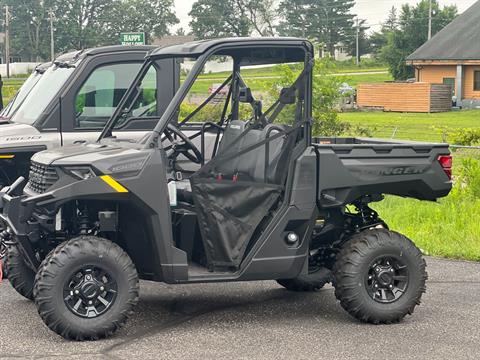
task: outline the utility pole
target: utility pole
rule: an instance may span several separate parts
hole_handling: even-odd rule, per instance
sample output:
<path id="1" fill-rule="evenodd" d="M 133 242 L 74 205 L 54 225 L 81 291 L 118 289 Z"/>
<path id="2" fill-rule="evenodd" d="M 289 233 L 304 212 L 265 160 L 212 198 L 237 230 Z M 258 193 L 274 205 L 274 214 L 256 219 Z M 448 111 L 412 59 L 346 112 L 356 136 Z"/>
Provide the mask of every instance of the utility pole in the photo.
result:
<path id="1" fill-rule="evenodd" d="M 10 76 L 10 20 L 9 7 L 7 4 L 5 7 L 5 52 L 6 72 L 7 78 L 11 77 Z"/>
<path id="2" fill-rule="evenodd" d="M 429 9 L 428 26 L 428 40 L 430 40 L 432 36 L 432 0 L 429 0 Z"/>
<path id="3" fill-rule="evenodd" d="M 359 43 L 359 38 L 360 32 L 359 23 L 359 19 L 357 16 L 356 21 L 356 65 L 359 66 L 360 64 Z"/>
<path id="4" fill-rule="evenodd" d="M 55 55 L 54 36 L 54 30 L 53 25 L 54 15 L 52 9 L 49 10 L 50 29 L 51 56 L 51 61 L 53 62 L 55 59 Z"/>

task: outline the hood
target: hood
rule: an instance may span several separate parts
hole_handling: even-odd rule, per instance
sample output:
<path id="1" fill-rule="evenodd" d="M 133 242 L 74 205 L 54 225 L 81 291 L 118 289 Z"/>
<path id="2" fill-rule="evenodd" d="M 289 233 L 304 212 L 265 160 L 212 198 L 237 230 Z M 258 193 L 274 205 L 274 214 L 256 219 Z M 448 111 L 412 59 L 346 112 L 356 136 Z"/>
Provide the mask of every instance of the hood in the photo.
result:
<path id="1" fill-rule="evenodd" d="M 116 145 L 111 145 L 94 143 L 92 144 L 86 144 L 60 147 L 36 153 L 31 160 L 41 164 L 48 165 L 64 166 L 67 165 L 94 165 L 94 163 L 112 158 L 125 157 L 129 158 L 141 156 L 142 152 L 141 150 L 130 147 L 124 147 Z"/>
<path id="2" fill-rule="evenodd" d="M 12 123 L 6 118 L 0 118 L 0 140 L 7 136 L 16 135 L 29 135 L 33 134 L 37 135 L 41 133 L 34 127 L 30 125 L 17 123 Z"/>
<path id="3" fill-rule="evenodd" d="M 34 127 L 30 125 L 25 124 L 4 122 L 0 121 L 0 149 L 29 146 L 34 146 L 40 144 L 44 144 L 47 142 L 52 142 L 53 138 L 51 133 L 41 133 Z"/>

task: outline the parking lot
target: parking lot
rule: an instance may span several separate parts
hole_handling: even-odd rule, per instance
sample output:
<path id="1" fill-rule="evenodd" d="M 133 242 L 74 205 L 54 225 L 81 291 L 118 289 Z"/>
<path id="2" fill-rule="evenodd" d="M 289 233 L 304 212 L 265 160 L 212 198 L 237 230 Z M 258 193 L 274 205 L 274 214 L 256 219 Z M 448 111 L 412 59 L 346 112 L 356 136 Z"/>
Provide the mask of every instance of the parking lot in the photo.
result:
<path id="1" fill-rule="evenodd" d="M 40 319 L 33 304 L 17 295 L 7 282 L 0 284 L 0 359 L 24 358 L 43 359 L 67 358 L 72 359 L 108 358 L 115 359 L 208 359 L 219 358 L 252 359 L 298 359 L 321 358 L 336 359 L 407 358 L 430 359 L 478 359 L 480 338 L 480 264 L 429 258 L 428 262 L 429 284 L 421 306 L 402 323 L 388 326 L 363 325 L 348 316 L 336 301 L 330 286 L 317 293 L 289 293 L 272 281 L 262 282 L 174 286 L 142 282 L 141 302 L 127 326 L 110 339 L 94 342 L 67 342 L 46 328 Z"/>

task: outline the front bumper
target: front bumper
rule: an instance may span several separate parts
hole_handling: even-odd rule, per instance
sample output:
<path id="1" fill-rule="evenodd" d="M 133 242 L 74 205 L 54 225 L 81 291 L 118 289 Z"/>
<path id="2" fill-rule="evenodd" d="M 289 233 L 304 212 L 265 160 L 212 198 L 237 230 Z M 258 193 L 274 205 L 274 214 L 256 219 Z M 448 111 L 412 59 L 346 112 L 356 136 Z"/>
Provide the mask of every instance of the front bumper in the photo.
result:
<path id="1" fill-rule="evenodd" d="M 39 265 L 39 259 L 37 259 L 34 252 L 28 235 L 31 231 L 27 220 L 33 215 L 34 203 L 26 204 L 22 204 L 22 202 L 25 198 L 25 196 L 13 196 L 0 192 L 0 222 L 7 230 L 9 237 L 1 240 L 3 241 L 12 241 L 24 257 L 26 264 L 33 269 L 37 269 Z"/>
<path id="2" fill-rule="evenodd" d="M 8 189 L 0 189 L 0 221 L 11 235 L 11 240 L 18 248 L 27 263 L 32 269 L 36 270 L 40 264 L 41 260 L 36 254 L 35 248 L 42 239 L 44 234 L 55 234 L 56 228 L 56 215 L 62 205 L 72 200 L 88 199 L 105 200 L 127 200 L 129 193 L 124 187 L 120 190 L 108 183 L 102 176 L 80 181 L 74 181 L 63 186 L 38 195 L 26 195 L 14 196 L 10 194 Z"/>

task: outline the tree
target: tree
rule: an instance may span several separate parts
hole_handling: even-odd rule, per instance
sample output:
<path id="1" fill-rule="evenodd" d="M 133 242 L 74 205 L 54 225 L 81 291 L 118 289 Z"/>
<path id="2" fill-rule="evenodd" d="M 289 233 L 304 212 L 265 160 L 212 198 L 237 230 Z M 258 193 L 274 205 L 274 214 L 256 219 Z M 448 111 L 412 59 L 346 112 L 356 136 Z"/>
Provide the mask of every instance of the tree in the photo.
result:
<path id="1" fill-rule="evenodd" d="M 38 61 L 48 56 L 49 33 L 48 14 L 49 9 L 52 5 L 52 1 L 30 0 L 4 0 L 0 2 L 0 6 L 10 5 L 11 27 L 10 31 L 11 35 L 11 54 L 21 56 L 32 61 Z"/>
<path id="2" fill-rule="evenodd" d="M 366 20 L 360 20 L 358 25 L 359 29 L 359 54 L 361 58 L 361 56 L 369 53 L 371 49 L 370 44 L 370 40 L 367 34 L 369 28 L 366 24 Z M 351 56 L 356 56 L 356 39 L 357 35 L 356 34 L 357 30 L 356 25 L 351 31 L 345 43 L 347 47 L 348 53 Z"/>
<path id="3" fill-rule="evenodd" d="M 274 0 L 226 0 L 222 1 L 214 0 L 198 0 L 193 4 L 192 9 L 189 14 L 192 18 L 190 25 L 192 29 L 192 33 L 198 38 L 212 38 L 230 36 L 248 36 L 252 34 L 263 36 L 274 36 L 274 22 L 276 17 Z"/>
<path id="4" fill-rule="evenodd" d="M 279 7 L 279 12 L 282 17 L 278 27 L 279 34 L 289 36 L 300 36 L 309 38 L 326 45 L 328 51 L 333 57 L 335 53 L 335 47 L 339 42 L 347 43 L 352 33 L 354 15 L 350 13 L 355 3 L 353 0 L 282 0 Z"/>
<path id="5" fill-rule="evenodd" d="M 369 38 L 369 43 L 371 52 L 373 53 L 375 57 L 379 57 L 382 48 L 387 44 L 390 34 L 398 28 L 398 21 L 397 10 L 393 5 L 385 22 L 383 23 L 380 31 L 372 33 Z"/>
<path id="6" fill-rule="evenodd" d="M 388 63 L 390 71 L 394 78 L 399 80 L 403 80 L 414 76 L 414 72 L 412 67 L 406 65 L 406 58 L 428 40 L 428 28 L 429 0 L 422 0 L 415 6 L 403 5 L 398 22 L 398 28 L 389 33 L 387 43 L 381 50 L 381 57 Z M 442 29 L 454 19 L 457 15 L 458 11 L 456 6 L 445 6 L 441 8 L 436 0 L 433 0 L 432 8 L 433 12 L 432 23 L 432 34 L 436 33 Z"/>
<path id="7" fill-rule="evenodd" d="M 145 32 L 149 38 L 160 37 L 169 34 L 169 28 L 179 22 L 173 10 L 174 5 L 173 0 L 152 0 L 148 1 L 140 0 L 122 0 L 108 15 L 109 22 L 108 27 L 109 36 L 112 42 L 118 41 L 120 33 L 134 31 Z"/>

